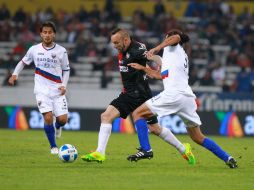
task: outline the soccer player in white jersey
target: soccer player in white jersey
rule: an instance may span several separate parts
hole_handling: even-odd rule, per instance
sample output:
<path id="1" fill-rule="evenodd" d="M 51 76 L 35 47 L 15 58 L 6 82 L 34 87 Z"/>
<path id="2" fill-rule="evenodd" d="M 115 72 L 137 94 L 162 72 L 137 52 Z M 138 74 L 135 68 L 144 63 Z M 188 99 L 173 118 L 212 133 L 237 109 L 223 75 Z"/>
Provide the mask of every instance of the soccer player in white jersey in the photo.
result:
<path id="1" fill-rule="evenodd" d="M 175 29 L 168 33 L 165 40 L 147 53 L 147 58 L 156 62 L 161 65 L 161 71 L 156 71 L 146 67 L 134 63 L 128 64 L 138 70 L 143 70 L 151 77 L 163 80 L 164 90 L 156 96 L 148 100 L 134 111 L 135 114 L 133 114 L 135 123 L 140 119 L 148 119 L 151 115 L 156 114 L 160 117 L 172 114 L 176 114 L 180 116 L 186 125 L 188 133 L 193 141 L 212 152 L 219 158 L 225 162 L 230 168 L 237 168 L 237 163 L 235 159 L 226 152 L 212 140 L 209 138 L 204 136 L 200 129 L 201 123 L 200 119 L 196 111 L 198 109 L 195 101 L 196 97 L 188 84 L 189 72 L 188 57 L 182 46 L 185 43 L 189 41 L 189 37 L 179 30 Z M 162 59 L 160 56 L 154 54 L 159 52 L 164 47 Z"/>
<path id="2" fill-rule="evenodd" d="M 44 127 L 45 133 L 48 139 L 51 149 L 51 154 L 58 154 L 58 149 L 56 143 L 55 137 L 61 137 L 61 127 L 65 125 L 68 119 L 68 110 L 67 103 L 65 95 L 70 72 L 69 63 L 67 52 L 65 48 L 55 43 L 54 41 L 56 33 L 56 28 L 54 23 L 50 21 L 45 21 L 42 25 L 40 29 L 40 34 L 42 42 L 29 48 L 26 54 L 23 58 L 17 65 L 12 75 L 9 80 L 9 84 L 13 85 L 18 78 L 19 73 L 23 70 L 24 66 L 34 63 L 35 67 L 34 86 L 34 93 L 36 97 L 37 105 L 44 118 Z M 56 122 L 54 127 L 53 120 L 54 116 L 56 117 Z"/>

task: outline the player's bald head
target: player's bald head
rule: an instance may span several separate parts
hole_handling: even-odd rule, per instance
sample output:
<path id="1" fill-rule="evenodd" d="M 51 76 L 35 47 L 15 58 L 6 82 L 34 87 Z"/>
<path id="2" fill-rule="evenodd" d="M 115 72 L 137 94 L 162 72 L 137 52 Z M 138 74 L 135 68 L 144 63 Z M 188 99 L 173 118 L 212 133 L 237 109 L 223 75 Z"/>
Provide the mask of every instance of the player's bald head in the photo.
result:
<path id="1" fill-rule="evenodd" d="M 129 32 L 125 29 L 119 28 L 114 29 L 111 33 L 111 36 L 115 35 L 119 35 L 122 39 L 125 38 L 130 38 L 130 36 Z"/>

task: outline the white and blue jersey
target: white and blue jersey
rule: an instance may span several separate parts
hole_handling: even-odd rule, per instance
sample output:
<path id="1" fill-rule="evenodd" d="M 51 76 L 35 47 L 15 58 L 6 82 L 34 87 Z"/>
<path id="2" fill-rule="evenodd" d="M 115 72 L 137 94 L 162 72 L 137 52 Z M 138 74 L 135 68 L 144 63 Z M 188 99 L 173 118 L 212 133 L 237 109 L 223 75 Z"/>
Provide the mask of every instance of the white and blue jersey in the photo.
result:
<path id="1" fill-rule="evenodd" d="M 22 62 L 26 64 L 26 65 L 30 65 L 33 61 L 34 62 L 35 68 L 35 72 L 34 83 L 35 81 L 34 92 L 36 94 L 43 94 L 49 96 L 53 96 L 60 95 L 60 91 L 58 89 L 62 84 L 62 72 L 65 71 L 70 70 L 68 57 L 67 52 L 65 48 L 57 44 L 54 44 L 53 47 L 47 49 L 40 43 L 29 48 L 29 49 L 25 56 L 23 57 Z"/>
<path id="2" fill-rule="evenodd" d="M 194 123 L 198 125 L 202 125 L 200 119 L 196 111 L 197 107 L 195 100 L 196 97 L 188 84 L 188 77 L 189 70 L 188 61 L 188 57 L 185 52 L 181 45 L 177 44 L 179 45 L 173 46 L 168 46 L 164 48 L 162 59 L 161 71 L 162 81 L 163 79 L 164 90 L 156 96 L 146 101 L 146 104 L 153 113 L 161 117 L 168 115 L 175 114 L 179 115 L 183 120 L 187 127 L 194 126 L 189 124 Z"/>
<path id="3" fill-rule="evenodd" d="M 164 48 L 162 59 L 161 74 L 163 80 L 164 90 L 167 95 L 171 95 L 174 96 L 178 94 L 182 94 L 191 96 L 195 96 L 192 91 L 188 83 L 189 76 L 188 75 L 189 72 L 188 57 L 185 52 L 181 45 L 177 44 L 179 45 L 173 46 L 168 46 Z"/>

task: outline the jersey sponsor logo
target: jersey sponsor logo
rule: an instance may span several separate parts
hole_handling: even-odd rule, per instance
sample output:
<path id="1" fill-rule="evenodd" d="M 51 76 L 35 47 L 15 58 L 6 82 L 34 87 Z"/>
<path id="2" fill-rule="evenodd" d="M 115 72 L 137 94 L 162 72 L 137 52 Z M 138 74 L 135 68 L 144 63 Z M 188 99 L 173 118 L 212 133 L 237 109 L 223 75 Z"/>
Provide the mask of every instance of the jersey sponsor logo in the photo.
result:
<path id="1" fill-rule="evenodd" d="M 44 55 L 44 53 L 40 52 L 38 52 L 38 55 Z"/>
<path id="2" fill-rule="evenodd" d="M 122 72 L 128 72 L 129 71 L 127 66 L 119 66 L 119 71 Z"/>
<path id="3" fill-rule="evenodd" d="M 166 71 L 161 72 L 162 79 L 164 79 L 168 77 L 168 70 L 164 70 Z"/>
<path id="4" fill-rule="evenodd" d="M 57 60 L 56 59 L 46 58 L 42 58 L 38 57 L 36 60 L 39 62 L 44 62 L 53 63 L 57 63 Z"/>

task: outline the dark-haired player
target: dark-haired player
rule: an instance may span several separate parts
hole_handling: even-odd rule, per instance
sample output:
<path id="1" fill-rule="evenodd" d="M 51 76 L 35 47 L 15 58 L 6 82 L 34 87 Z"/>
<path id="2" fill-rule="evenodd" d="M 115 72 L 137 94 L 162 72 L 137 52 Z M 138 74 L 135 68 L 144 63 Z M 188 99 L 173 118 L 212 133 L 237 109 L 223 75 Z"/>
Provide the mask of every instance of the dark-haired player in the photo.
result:
<path id="1" fill-rule="evenodd" d="M 207 137 L 204 136 L 200 129 L 201 121 L 196 111 L 197 107 L 195 100 L 196 98 L 188 83 L 189 73 L 188 57 L 183 48 L 182 45 L 189 41 L 189 37 L 179 30 L 175 29 L 168 33 L 164 41 L 156 47 L 150 50 L 147 54 L 147 58 L 161 64 L 161 71 L 155 71 L 135 63 L 128 64 L 137 70 L 141 70 L 147 73 L 151 77 L 163 80 L 164 89 L 161 93 L 147 101 L 135 110 L 133 114 L 133 118 L 137 127 L 143 127 L 139 121 L 139 120 L 146 119 L 155 114 L 161 117 L 166 115 L 175 114 L 179 115 L 182 119 L 187 127 L 188 132 L 193 141 L 209 150 L 222 160 L 231 168 L 237 168 L 237 163 L 235 159 L 223 150 L 213 141 Z M 154 53 L 158 52 L 164 47 L 162 58 Z M 135 154 L 131 156 L 135 156 Z"/>
<path id="2" fill-rule="evenodd" d="M 40 34 L 42 42 L 29 48 L 26 54 L 23 58 L 17 65 L 12 75 L 9 80 L 9 84 L 13 85 L 18 78 L 18 74 L 22 71 L 25 65 L 29 65 L 33 62 L 35 66 L 34 87 L 34 93 L 36 97 L 37 105 L 44 118 L 44 130 L 50 144 L 51 150 L 51 154 L 58 154 L 58 149 L 55 140 L 55 136 L 60 138 L 61 134 L 61 127 L 65 125 L 67 121 L 68 108 L 66 99 L 65 94 L 70 71 L 68 57 L 67 52 L 65 48 L 55 43 L 54 41 L 56 33 L 56 28 L 54 23 L 49 21 L 45 21 L 42 25 L 40 29 Z M 55 132 L 53 121 L 53 117 L 54 115 L 56 118 L 55 126 L 56 130 Z"/>

